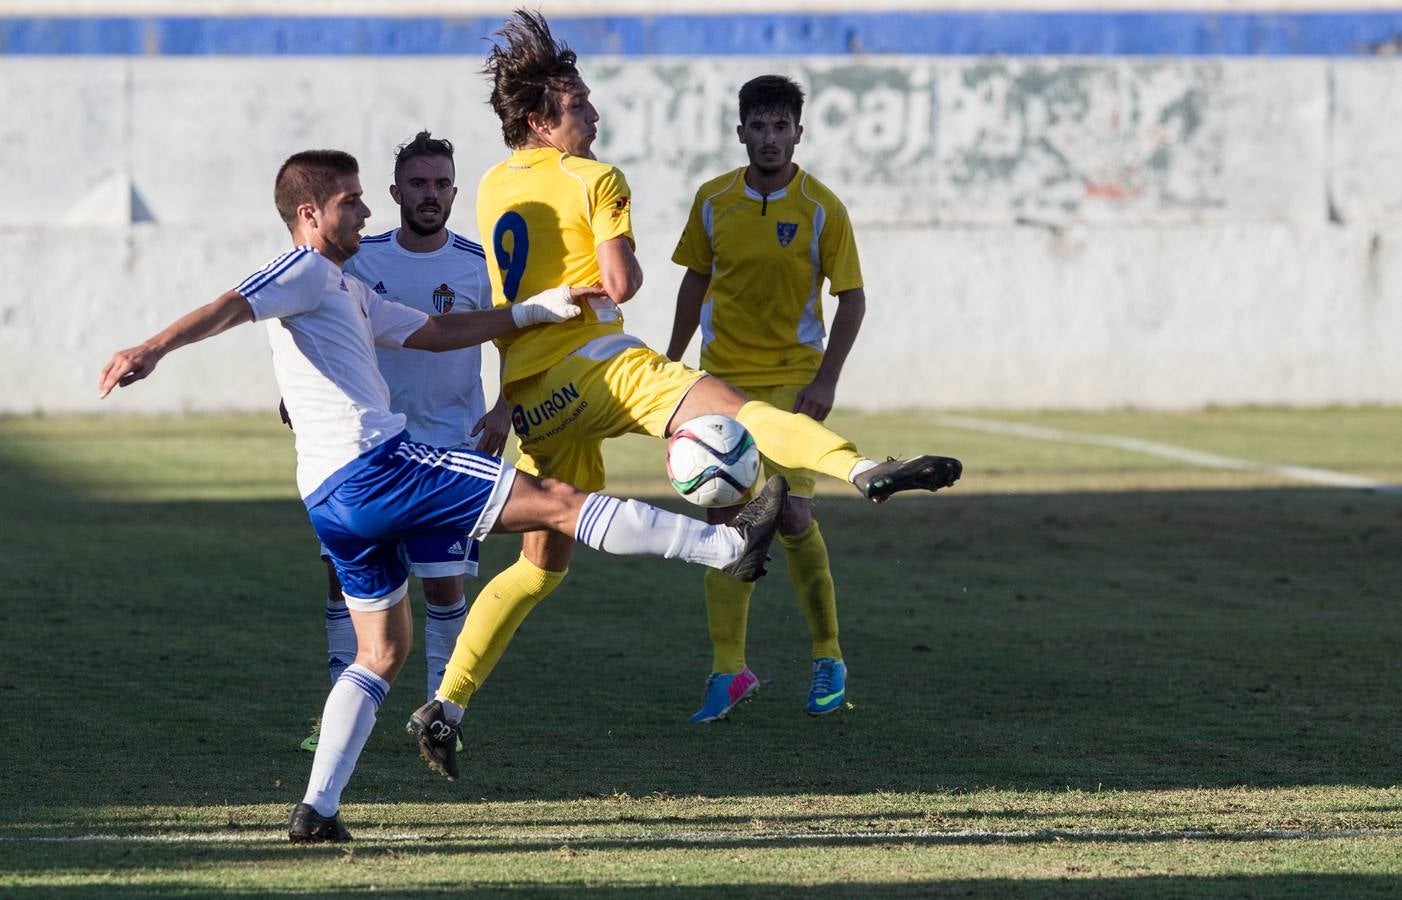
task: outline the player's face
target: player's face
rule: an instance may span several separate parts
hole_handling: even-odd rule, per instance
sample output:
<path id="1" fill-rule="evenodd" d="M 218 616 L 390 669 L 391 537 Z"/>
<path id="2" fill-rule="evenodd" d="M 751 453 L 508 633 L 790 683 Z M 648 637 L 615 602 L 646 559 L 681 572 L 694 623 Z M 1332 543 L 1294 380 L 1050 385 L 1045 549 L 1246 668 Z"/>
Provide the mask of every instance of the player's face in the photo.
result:
<path id="1" fill-rule="evenodd" d="M 446 226 L 457 191 L 454 185 L 455 172 L 452 160 L 443 156 L 420 156 L 410 160 L 402 167 L 395 184 L 391 186 L 390 193 L 401 210 L 401 224 L 420 236 L 428 236 L 438 233 Z"/>
<path id="2" fill-rule="evenodd" d="M 590 91 L 582 80 L 576 80 L 559 98 L 561 109 L 560 119 L 555 125 L 544 127 L 544 138 L 549 145 L 572 155 L 594 159 L 591 147 L 597 133 L 596 125 L 599 120 L 599 115 L 590 100 Z"/>
<path id="3" fill-rule="evenodd" d="M 337 190 L 322 208 L 313 212 L 311 219 L 313 246 L 326 257 L 339 264 L 343 263 L 358 251 L 360 240 L 360 233 L 371 212 L 363 201 L 361 184 L 357 175 L 345 175 L 338 179 Z"/>
<path id="4" fill-rule="evenodd" d="M 751 166 L 766 175 L 773 175 L 784 169 L 792 160 L 795 146 L 800 140 L 803 129 L 787 111 L 752 111 L 744 122 L 736 128 L 741 143 L 745 145 Z"/>

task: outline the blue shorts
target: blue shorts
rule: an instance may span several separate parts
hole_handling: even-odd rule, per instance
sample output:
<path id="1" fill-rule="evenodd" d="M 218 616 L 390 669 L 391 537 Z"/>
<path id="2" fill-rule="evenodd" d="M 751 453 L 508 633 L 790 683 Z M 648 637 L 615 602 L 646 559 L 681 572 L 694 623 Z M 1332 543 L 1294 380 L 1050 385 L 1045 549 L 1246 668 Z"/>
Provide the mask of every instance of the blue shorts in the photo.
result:
<path id="1" fill-rule="evenodd" d="M 392 608 L 406 594 L 409 569 L 400 544 L 411 545 L 418 541 L 479 540 L 489 533 L 509 495 L 516 471 L 498 458 L 468 450 L 436 448 L 410 440 L 400 435 L 364 454 L 337 476 L 344 479 L 308 511 L 313 526 L 337 573 L 347 605 L 361 612 Z"/>
<path id="2" fill-rule="evenodd" d="M 478 572 L 479 541 L 460 533 L 444 533 L 408 539 L 403 542 L 411 573 L 421 578 L 435 578 L 462 575 L 476 576 Z"/>
<path id="3" fill-rule="evenodd" d="M 479 552 L 480 542 L 464 535 L 452 533 L 425 536 L 404 541 L 402 545 L 410 573 L 421 578 L 436 578 L 456 576 L 477 576 L 479 567 Z M 330 553 L 323 543 L 320 553 L 323 558 L 330 558 Z"/>

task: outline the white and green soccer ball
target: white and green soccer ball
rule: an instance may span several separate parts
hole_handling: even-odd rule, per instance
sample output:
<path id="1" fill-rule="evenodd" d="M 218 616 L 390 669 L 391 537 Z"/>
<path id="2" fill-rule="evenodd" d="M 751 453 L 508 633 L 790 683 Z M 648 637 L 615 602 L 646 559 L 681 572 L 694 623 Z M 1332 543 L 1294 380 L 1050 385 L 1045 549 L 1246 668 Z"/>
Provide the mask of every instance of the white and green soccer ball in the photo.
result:
<path id="1" fill-rule="evenodd" d="M 759 476 L 761 456 L 752 436 L 738 421 L 722 415 L 708 414 L 687 421 L 674 431 L 667 444 L 666 468 L 671 485 L 685 499 L 702 507 L 722 507 L 735 505 L 747 499 Z"/>

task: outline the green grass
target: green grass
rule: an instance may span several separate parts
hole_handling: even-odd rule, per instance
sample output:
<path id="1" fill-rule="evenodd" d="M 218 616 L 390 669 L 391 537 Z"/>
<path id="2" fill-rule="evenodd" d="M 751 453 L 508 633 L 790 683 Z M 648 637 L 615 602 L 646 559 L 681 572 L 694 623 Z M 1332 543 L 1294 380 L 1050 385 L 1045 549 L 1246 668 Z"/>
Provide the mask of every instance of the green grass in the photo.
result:
<path id="1" fill-rule="evenodd" d="M 688 726 L 709 662 L 699 572 L 674 564 L 578 554 L 569 581 L 531 616 L 469 713 L 464 778 L 448 784 L 421 766 L 401 725 L 422 694 L 422 661 L 417 652 L 390 695 L 345 800 L 352 848 L 293 848 L 284 843 L 285 816 L 304 788 L 311 757 L 294 749 L 325 696 L 322 568 L 292 481 L 291 438 L 271 416 L 155 419 L 0 419 L 0 527 L 7 552 L 1 578 L 0 896 L 178 896 L 229 893 L 421 893 L 568 896 L 1389 896 L 1402 887 L 1402 556 L 1402 496 L 1304 485 L 1269 473 L 1202 469 L 1112 448 L 1042 442 L 942 427 L 933 415 L 839 415 L 833 423 L 873 454 L 937 449 L 965 458 L 968 475 L 955 491 L 872 506 L 829 484 L 816 505 L 835 563 L 852 706 L 824 721 L 804 716 L 808 645 L 781 563 L 753 599 L 748 658 L 764 683 L 758 697 L 717 727 Z M 1135 437 L 1276 464 L 1306 465 L 1402 483 L 1402 410 L 1242 410 L 1182 413 L 988 415 L 1054 428 Z M 666 498 L 657 442 L 627 439 L 611 447 L 612 490 Z M 484 545 L 484 569 L 495 571 L 516 555 L 517 541 L 497 536 Z"/>

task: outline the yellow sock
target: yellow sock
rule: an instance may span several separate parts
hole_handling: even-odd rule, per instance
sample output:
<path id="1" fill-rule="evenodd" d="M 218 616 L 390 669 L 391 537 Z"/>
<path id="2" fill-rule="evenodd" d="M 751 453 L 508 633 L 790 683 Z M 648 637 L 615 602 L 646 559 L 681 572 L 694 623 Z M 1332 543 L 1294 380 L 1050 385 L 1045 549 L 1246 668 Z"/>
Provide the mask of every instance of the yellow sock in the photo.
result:
<path id="1" fill-rule="evenodd" d="M 809 625 L 814 659 L 826 657 L 843 659 L 839 644 L 835 592 L 826 545 L 815 520 L 802 532 L 796 535 L 779 534 L 779 539 L 786 552 L 787 566 L 801 607 Z"/>
<path id="2" fill-rule="evenodd" d="M 437 694 L 461 706 L 466 706 L 473 693 L 479 689 L 498 661 L 526 615 L 565 578 L 566 572 L 555 572 L 538 568 L 523 555 L 518 560 L 486 584 L 470 608 Z"/>
<path id="3" fill-rule="evenodd" d="M 713 647 L 713 672 L 736 673 L 744 667 L 749 601 L 754 587 L 753 583 L 741 582 L 717 570 L 711 569 L 706 572 L 704 578 L 708 624 Z"/>
<path id="4" fill-rule="evenodd" d="M 765 456 L 782 467 L 811 469 L 846 482 L 854 465 L 864 458 L 849 441 L 807 416 L 782 411 L 766 403 L 751 400 L 741 408 L 736 417 L 751 433 Z"/>

